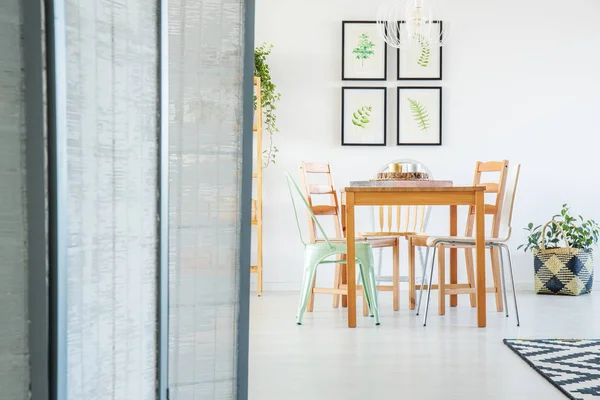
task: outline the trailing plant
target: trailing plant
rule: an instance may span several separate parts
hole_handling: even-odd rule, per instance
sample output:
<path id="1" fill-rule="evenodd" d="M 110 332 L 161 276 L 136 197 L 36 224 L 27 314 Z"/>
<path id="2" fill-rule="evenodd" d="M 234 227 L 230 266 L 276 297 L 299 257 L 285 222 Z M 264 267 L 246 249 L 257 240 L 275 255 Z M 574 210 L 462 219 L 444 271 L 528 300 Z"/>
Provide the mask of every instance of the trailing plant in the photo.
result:
<path id="1" fill-rule="evenodd" d="M 356 110 L 353 114 L 352 123 L 356 126 L 364 129 L 367 124 L 371 122 L 371 118 L 370 120 L 372 110 L 372 106 L 363 106 Z"/>
<path id="2" fill-rule="evenodd" d="M 410 104 L 410 109 L 414 119 L 418 126 L 421 131 L 427 131 L 428 128 L 431 127 L 430 115 L 426 107 L 422 104 L 410 98 L 407 98 Z"/>
<path id="3" fill-rule="evenodd" d="M 273 143 L 273 134 L 280 131 L 276 125 L 276 117 L 275 113 L 276 107 L 276 102 L 280 100 L 281 94 L 276 92 L 276 85 L 272 82 L 270 68 L 267 62 L 267 58 L 271 53 L 273 46 L 264 43 L 255 49 L 255 70 L 254 74 L 261 79 L 261 103 L 264 120 L 265 129 L 269 135 L 269 142 L 268 149 L 263 151 L 263 168 L 268 167 L 272 162 L 274 165 L 278 150 Z M 257 98 L 255 94 L 254 99 L 254 108 L 256 111 L 257 105 Z"/>
<path id="4" fill-rule="evenodd" d="M 427 67 L 429 64 L 431 52 L 431 46 L 430 42 L 425 39 L 423 35 L 417 34 L 417 41 L 421 47 L 421 53 L 416 63 L 422 67 Z"/>
<path id="5" fill-rule="evenodd" d="M 556 221 L 565 233 L 569 246 L 573 248 L 588 249 L 597 244 L 600 233 L 600 227 L 594 220 L 590 219 L 586 220 L 579 214 L 576 218 L 570 214 L 570 209 L 567 204 L 563 204 L 560 213 L 552 217 L 552 220 Z M 526 251 L 538 250 L 541 248 L 542 230 L 542 225 L 535 226 L 531 223 L 524 229 L 528 232 L 527 243 L 520 245 L 518 249 L 522 248 Z M 549 229 L 547 229 L 545 238 L 546 248 L 557 248 L 563 239 L 562 234 L 555 224 L 550 224 Z"/>
<path id="6" fill-rule="evenodd" d="M 364 60 L 370 58 L 370 56 L 374 54 L 374 50 L 375 44 L 370 41 L 369 37 L 366 33 L 362 33 L 359 37 L 359 43 L 357 47 L 353 51 L 357 60 L 361 60 L 361 66 L 364 65 Z"/>

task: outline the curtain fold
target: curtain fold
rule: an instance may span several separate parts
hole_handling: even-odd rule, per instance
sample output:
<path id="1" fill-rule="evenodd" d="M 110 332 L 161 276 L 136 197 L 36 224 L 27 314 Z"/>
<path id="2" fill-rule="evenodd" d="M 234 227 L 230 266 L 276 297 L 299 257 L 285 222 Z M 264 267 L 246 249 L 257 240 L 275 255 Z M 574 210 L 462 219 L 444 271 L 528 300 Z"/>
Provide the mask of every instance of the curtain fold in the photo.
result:
<path id="1" fill-rule="evenodd" d="M 69 400 L 104 400 L 108 399 L 139 400 L 154 400 L 156 389 L 157 216 L 158 60 L 157 2 L 146 0 L 108 0 L 90 1 L 66 0 L 67 131 L 68 239 L 67 391 Z"/>
<path id="2" fill-rule="evenodd" d="M 1 0 L 0 5 L 0 258 L 0 320 L 2 324 L 0 331 L 0 385 L 2 398 L 24 400 L 29 398 L 28 302 L 27 229 L 26 190 L 26 158 L 25 153 L 26 139 L 24 101 L 23 47 L 22 36 L 22 2 L 18 0 Z"/>
<path id="3" fill-rule="evenodd" d="M 244 8 L 242 0 L 170 0 L 169 5 L 170 91 L 170 274 L 169 383 L 171 400 L 205 399 L 235 399 L 236 395 L 239 273 L 242 140 L 242 81 L 244 46 L 243 27 Z"/>

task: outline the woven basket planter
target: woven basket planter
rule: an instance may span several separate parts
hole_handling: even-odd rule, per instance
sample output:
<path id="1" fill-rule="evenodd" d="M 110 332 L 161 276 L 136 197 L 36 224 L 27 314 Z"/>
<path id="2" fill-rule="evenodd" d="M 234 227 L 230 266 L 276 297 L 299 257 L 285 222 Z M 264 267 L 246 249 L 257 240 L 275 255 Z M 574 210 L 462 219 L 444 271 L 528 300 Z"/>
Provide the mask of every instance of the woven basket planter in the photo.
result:
<path id="1" fill-rule="evenodd" d="M 590 293 L 592 289 L 593 279 L 593 253 L 591 249 L 570 248 L 564 232 L 556 222 L 551 221 L 544 226 L 542 233 L 542 249 L 534 251 L 534 270 L 535 290 L 537 294 L 552 294 L 576 296 L 583 294 Z M 561 248 L 546 248 L 544 238 L 545 230 L 550 223 L 555 223 L 563 235 L 564 240 L 567 247 Z"/>

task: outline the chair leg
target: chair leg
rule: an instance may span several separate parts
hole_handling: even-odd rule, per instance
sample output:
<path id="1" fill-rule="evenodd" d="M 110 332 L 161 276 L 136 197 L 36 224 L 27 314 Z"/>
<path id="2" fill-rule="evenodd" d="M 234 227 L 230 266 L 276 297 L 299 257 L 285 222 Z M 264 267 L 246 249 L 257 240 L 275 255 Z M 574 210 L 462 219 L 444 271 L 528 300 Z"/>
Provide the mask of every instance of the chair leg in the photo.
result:
<path id="1" fill-rule="evenodd" d="M 363 293 L 371 314 L 375 319 L 376 325 L 380 325 L 380 320 L 379 311 L 376 293 L 376 285 L 374 269 L 374 264 L 372 255 L 372 251 L 370 248 L 356 249 L 356 258 L 360 265 L 360 271 L 363 283 Z"/>
<path id="2" fill-rule="evenodd" d="M 368 302 L 367 301 L 366 290 L 365 286 L 366 284 L 363 280 L 363 301 L 362 299 L 363 307 L 363 316 L 366 317 L 370 315 L 369 312 L 370 311 Z"/>
<path id="3" fill-rule="evenodd" d="M 400 265 L 399 267 L 400 251 L 400 239 L 396 237 L 396 244 L 392 247 L 393 253 L 393 267 L 392 265 L 393 270 L 392 274 L 393 282 L 393 311 L 399 311 L 400 284 L 399 279 L 400 281 L 399 271 Z"/>
<path id="4" fill-rule="evenodd" d="M 307 309 L 306 311 L 309 312 L 313 312 L 314 308 L 315 295 L 314 294 L 314 289 L 316 286 L 316 272 L 315 272 L 311 287 L 310 289 L 309 298 Z"/>
<path id="5" fill-rule="evenodd" d="M 371 281 L 370 294 L 372 301 L 372 311 L 371 313 L 375 318 L 376 325 L 380 325 L 380 315 L 379 310 L 377 293 L 375 276 L 374 272 L 374 268 L 368 268 L 368 272 L 367 270 L 366 273 L 370 273 Z"/>
<path id="6" fill-rule="evenodd" d="M 343 285 L 347 284 L 347 266 L 344 262 L 344 264 L 341 264 L 341 284 Z M 341 305 L 343 308 L 347 308 L 347 304 L 348 296 L 343 294 L 341 296 Z M 346 254 L 342 254 L 341 257 L 342 260 L 346 260 Z"/>
<path id="7" fill-rule="evenodd" d="M 432 282 L 428 282 L 426 276 L 427 272 L 427 268 L 429 264 L 429 260 L 427 258 L 426 261 L 423 265 L 422 273 L 422 277 L 419 294 L 419 299 L 418 301 L 416 315 L 418 316 L 419 315 L 422 302 L 422 297 L 425 283 L 427 282 L 428 288 L 428 291 Z M 431 265 L 432 269 L 435 261 L 435 255 L 436 251 L 435 246 L 432 255 Z M 429 257 L 429 250 L 427 253 L 427 257 Z M 432 276 L 433 272 L 431 272 Z"/>
<path id="8" fill-rule="evenodd" d="M 438 255 L 438 315 L 445 315 L 446 298 L 445 289 L 446 278 L 445 277 L 446 262 L 445 261 L 446 251 L 446 247 L 442 246 L 439 246 Z"/>
<path id="9" fill-rule="evenodd" d="M 432 284 L 435 259 L 436 252 L 437 248 L 437 246 L 436 245 L 433 249 L 431 267 L 430 278 L 429 276 L 428 287 L 427 296 L 425 308 L 425 313 L 423 326 L 426 326 L 427 319 L 428 315 L 430 300 Z M 423 283 L 421 286 L 421 293 L 423 289 Z M 420 307 L 421 300 L 419 300 L 419 305 Z"/>
<path id="10" fill-rule="evenodd" d="M 473 249 L 469 248 L 465 248 L 465 261 L 467 276 L 468 283 L 471 289 L 475 287 L 475 283 L 474 262 Z M 476 307 L 476 293 L 469 294 L 471 307 Z"/>
<path id="11" fill-rule="evenodd" d="M 342 269 L 340 264 L 336 264 L 335 268 L 334 277 L 334 289 L 339 289 L 340 287 L 341 273 Z M 340 301 L 340 297 L 342 297 L 338 294 L 334 294 L 333 297 L 333 308 L 339 308 Z M 340 259 L 340 255 L 336 256 L 337 261 L 338 260 Z"/>
<path id="12" fill-rule="evenodd" d="M 507 300 L 506 287 L 505 269 L 505 265 L 503 253 L 502 251 L 498 251 L 500 261 L 501 277 L 501 283 L 502 287 L 504 304 L 505 314 L 508 319 L 509 316 Z M 494 248 L 500 250 L 499 246 Z"/>
<path id="13" fill-rule="evenodd" d="M 498 312 L 503 312 L 503 298 L 501 284 L 501 276 L 499 254 L 499 248 L 495 246 L 490 247 L 491 258 L 491 262 L 493 279 L 495 291 L 496 307 Z"/>
<path id="14" fill-rule="evenodd" d="M 316 276 L 316 272 L 320 257 L 320 255 L 310 252 L 305 252 L 305 261 L 303 281 L 301 291 L 297 314 L 297 324 L 301 326 L 303 317 L 308 305 L 309 305 L 310 296 L 313 295 L 312 290 Z"/>
<path id="15" fill-rule="evenodd" d="M 514 303 L 515 309 L 515 313 L 517 321 L 517 326 L 520 326 L 520 318 L 518 308 L 516 289 L 514 278 L 514 275 L 512 261 L 512 257 L 509 247 L 504 244 L 501 246 L 506 250 L 508 258 L 509 270 L 511 279 L 513 294 Z"/>
<path id="16" fill-rule="evenodd" d="M 407 242 L 408 246 L 408 283 L 409 287 L 408 291 L 409 309 L 414 310 L 416 305 L 416 292 L 415 285 L 416 287 L 415 278 L 415 250 L 416 246 L 413 245 L 412 239 L 408 238 Z"/>
<path id="17" fill-rule="evenodd" d="M 377 272 L 377 276 L 381 276 L 382 274 L 382 267 L 383 261 L 382 263 L 383 255 L 383 248 L 379 248 L 378 251 L 378 259 Z"/>

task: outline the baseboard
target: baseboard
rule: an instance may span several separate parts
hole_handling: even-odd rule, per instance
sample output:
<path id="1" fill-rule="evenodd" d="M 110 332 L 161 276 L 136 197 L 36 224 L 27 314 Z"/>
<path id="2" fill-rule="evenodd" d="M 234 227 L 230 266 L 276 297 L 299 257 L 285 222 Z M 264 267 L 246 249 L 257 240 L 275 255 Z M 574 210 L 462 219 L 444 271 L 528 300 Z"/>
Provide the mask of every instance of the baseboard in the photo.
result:
<path id="1" fill-rule="evenodd" d="M 532 291 L 534 290 L 534 286 L 533 282 L 515 282 L 515 286 L 518 292 L 519 291 Z M 600 286 L 600 280 L 596 280 L 595 279 L 594 284 L 595 288 Z"/>
<path id="2" fill-rule="evenodd" d="M 263 282 L 263 291 L 268 292 L 295 292 L 300 291 L 301 283 L 297 282 Z M 251 291 L 256 291 L 256 287 L 254 283 L 251 287 Z"/>
<path id="3" fill-rule="evenodd" d="M 264 282 L 263 287 L 263 291 L 268 292 L 298 292 L 300 289 L 300 282 Z M 515 284 L 517 291 L 533 291 L 533 282 L 515 282 Z M 594 281 L 594 285 L 597 287 L 600 287 L 600 281 Z M 255 284 L 253 281 L 251 289 L 254 293 L 255 289 Z"/>

